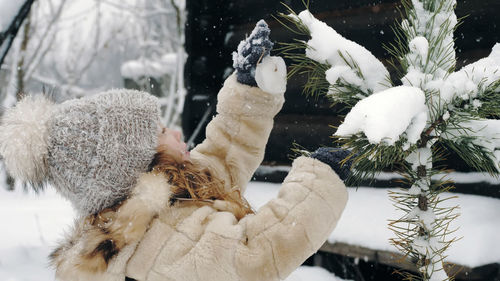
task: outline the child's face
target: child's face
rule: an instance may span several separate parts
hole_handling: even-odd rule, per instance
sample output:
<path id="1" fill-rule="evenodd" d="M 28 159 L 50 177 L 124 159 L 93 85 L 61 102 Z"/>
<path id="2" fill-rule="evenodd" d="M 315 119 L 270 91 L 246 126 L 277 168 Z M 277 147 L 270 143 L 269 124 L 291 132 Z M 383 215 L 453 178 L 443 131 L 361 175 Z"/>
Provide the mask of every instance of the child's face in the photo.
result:
<path id="1" fill-rule="evenodd" d="M 187 149 L 187 144 L 182 141 L 182 136 L 181 132 L 164 127 L 163 127 L 159 134 L 158 145 L 164 145 L 168 148 L 167 152 L 176 160 L 180 162 L 190 161 L 189 152 Z"/>

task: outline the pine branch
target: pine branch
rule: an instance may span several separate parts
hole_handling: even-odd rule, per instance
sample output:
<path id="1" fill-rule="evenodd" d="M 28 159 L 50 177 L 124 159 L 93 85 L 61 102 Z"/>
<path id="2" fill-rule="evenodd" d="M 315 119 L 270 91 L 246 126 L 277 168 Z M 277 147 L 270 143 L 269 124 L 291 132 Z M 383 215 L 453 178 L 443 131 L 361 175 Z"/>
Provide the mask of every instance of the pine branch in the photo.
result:
<path id="1" fill-rule="evenodd" d="M 301 40 L 296 39 L 291 43 L 280 43 L 276 51 L 285 58 L 291 60 L 290 69 L 288 73 L 288 78 L 298 75 L 302 75 L 306 77 L 306 82 L 303 89 L 303 93 L 307 96 L 312 96 L 317 97 L 321 95 L 326 96 L 330 101 L 332 106 L 338 103 L 343 103 L 351 107 L 367 94 L 360 89 L 340 78 L 333 86 L 328 82 L 325 75 L 326 71 L 332 67 L 328 64 L 320 63 L 306 56 L 305 51 L 311 47 Z M 308 28 L 300 21 L 292 10 L 289 7 L 290 15 L 286 15 L 282 13 L 276 19 L 289 30 L 295 34 L 310 37 Z M 354 67 L 357 67 L 360 76 L 362 77 L 359 67 L 351 58 L 351 61 L 345 61 Z"/>
<path id="2" fill-rule="evenodd" d="M 484 78 L 477 84 L 478 92 L 469 94 L 468 99 L 464 99 L 461 97 L 455 97 L 452 102 L 455 111 L 464 114 L 469 114 L 474 117 L 481 118 L 497 119 L 500 118 L 500 78 L 488 84 L 486 78 Z"/>
<path id="3" fill-rule="evenodd" d="M 494 158 L 491 151 L 486 150 L 483 146 L 478 145 L 474 143 L 475 137 L 467 136 L 460 136 L 450 139 L 441 139 L 440 142 L 447 148 L 452 151 L 462 159 L 466 164 L 474 169 L 474 170 L 482 172 L 486 172 L 491 175 L 495 175 L 499 173 L 493 160 Z"/>
<path id="4" fill-rule="evenodd" d="M 281 43 L 278 50 L 282 56 L 292 61 L 290 68 L 289 77 L 298 74 L 305 75 L 307 80 L 304 90 L 305 95 L 315 95 L 320 94 L 325 95 L 334 103 L 343 103 L 350 107 L 365 97 L 382 88 L 387 88 L 392 85 L 387 71 L 381 62 L 362 46 L 344 38 L 332 29 L 325 29 L 340 42 L 334 50 L 330 53 L 323 50 L 317 52 L 313 45 L 315 40 L 312 36 L 318 36 L 311 33 L 308 26 L 314 26 L 318 21 L 307 10 L 298 15 L 288 6 L 284 5 L 289 14 L 280 13 L 275 18 L 289 31 L 306 39 L 296 39 L 291 43 Z M 373 68 L 364 70 L 358 62 L 367 58 L 373 63 Z M 342 60 L 337 65 L 330 65 L 328 62 Z M 326 73 L 330 75 L 327 80 Z M 357 57 L 353 57 L 352 51 Z M 382 77 L 385 73 L 387 77 Z M 304 17 L 308 18 L 307 22 Z"/>
<path id="5" fill-rule="evenodd" d="M 288 79 L 296 75 L 302 75 L 306 76 L 306 83 L 304 87 L 304 94 L 311 96 L 327 95 L 330 83 L 325 79 L 325 73 L 331 66 L 317 62 L 309 58 L 305 55 L 305 51 L 310 48 L 304 40 L 294 39 L 294 41 L 290 43 L 282 42 L 278 43 L 279 47 L 274 49 L 283 57 L 292 61 L 288 75 Z M 273 16 L 279 23 L 292 33 L 302 37 L 310 38 L 310 32 L 306 25 L 299 19 L 297 14 L 290 7 L 283 3 L 289 14 L 279 13 L 277 17 Z"/>
<path id="6" fill-rule="evenodd" d="M 305 156 L 309 157 L 311 154 L 311 152 L 309 151 L 304 147 L 299 144 L 294 142 L 295 143 L 292 143 L 291 153 L 287 155 L 288 159 L 293 160 L 301 156 Z"/>
<path id="7" fill-rule="evenodd" d="M 339 50 L 338 53 L 339 55 L 346 64 L 352 69 L 353 69 L 357 76 L 362 79 L 366 79 L 365 78 L 358 64 L 352 57 L 350 53 L 346 51 L 345 55 L 342 51 Z M 368 93 L 371 94 L 371 92 Z"/>
<path id="8" fill-rule="evenodd" d="M 357 134 L 348 138 L 342 137 L 336 137 L 334 142 L 339 146 L 349 148 L 352 152 L 351 156 L 353 161 L 351 174 L 346 181 L 346 185 L 356 186 L 365 181 L 372 182 L 379 173 L 387 169 L 392 170 L 402 170 L 407 153 L 403 149 L 403 144 L 407 141 L 403 138 L 396 142 L 395 146 L 390 146 L 382 144 L 371 144 L 364 134 Z"/>
<path id="9" fill-rule="evenodd" d="M 278 13 L 277 17 L 273 15 L 272 17 L 279 23 L 288 30 L 293 33 L 297 35 L 304 36 L 309 36 L 310 38 L 310 32 L 306 25 L 302 23 L 295 11 L 290 7 L 284 3 L 280 3 L 284 6 L 288 13 L 289 14 L 282 13 Z M 309 6 L 306 6 L 306 10 L 307 8 Z"/>
<path id="10" fill-rule="evenodd" d="M 484 91 L 479 93 L 479 99 L 478 99 L 481 104 L 478 109 L 477 114 L 478 117 L 483 118 L 500 119 L 500 79 L 499 79 L 484 87 Z"/>

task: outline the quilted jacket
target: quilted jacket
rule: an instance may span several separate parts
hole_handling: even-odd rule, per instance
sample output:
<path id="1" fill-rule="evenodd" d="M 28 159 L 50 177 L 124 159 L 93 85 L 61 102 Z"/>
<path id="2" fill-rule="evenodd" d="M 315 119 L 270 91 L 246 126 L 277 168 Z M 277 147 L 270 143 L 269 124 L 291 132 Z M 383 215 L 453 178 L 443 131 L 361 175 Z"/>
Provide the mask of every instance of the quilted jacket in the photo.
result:
<path id="1" fill-rule="evenodd" d="M 171 186 L 163 175 L 152 172 L 141 175 L 131 195 L 119 207 L 89 217 L 77 219 L 73 228 L 51 256 L 58 280 L 68 281 L 90 280 L 115 281 L 133 280 L 144 281 L 175 280 L 179 281 L 252 280 L 259 281 L 284 279 L 303 262 L 320 248 L 334 228 L 346 204 L 347 196 L 345 185 L 329 166 L 315 159 L 300 156 L 293 163 L 292 168 L 282 185 L 277 197 L 271 200 L 253 214 L 248 215 L 239 220 L 230 212 L 230 205 L 225 201 L 216 201 L 213 205 L 196 206 L 182 202 L 169 203 Z M 218 95 L 217 114 L 207 127 L 205 141 L 197 146 L 191 153 L 192 161 L 209 168 L 211 172 L 224 181 L 226 189 L 239 188 L 243 194 L 252 175 L 263 159 L 264 151 L 273 123 L 273 118 L 280 110 L 284 101 L 283 94 L 269 94 L 256 87 L 251 87 L 238 83 L 233 74 L 226 81 Z"/>

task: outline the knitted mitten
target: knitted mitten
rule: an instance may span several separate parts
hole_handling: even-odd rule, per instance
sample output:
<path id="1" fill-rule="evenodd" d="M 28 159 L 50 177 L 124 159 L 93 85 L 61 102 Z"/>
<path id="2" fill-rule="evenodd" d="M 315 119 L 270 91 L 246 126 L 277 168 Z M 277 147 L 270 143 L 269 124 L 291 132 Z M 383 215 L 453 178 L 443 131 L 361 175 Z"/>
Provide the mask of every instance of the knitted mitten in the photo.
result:
<path id="1" fill-rule="evenodd" d="M 237 72 L 237 82 L 251 86 L 257 86 L 257 83 L 255 79 L 256 65 L 261 62 L 263 58 L 269 55 L 274 44 L 269 39 L 270 30 L 267 24 L 264 20 L 260 20 L 256 25 L 251 34 L 248 38 L 240 42 L 237 49 L 237 52 L 233 52 L 233 66 Z"/>
<path id="2" fill-rule="evenodd" d="M 340 162 L 352 153 L 350 151 L 338 148 L 322 147 L 311 153 L 310 157 L 314 158 L 330 166 L 338 175 L 343 181 L 349 176 L 352 163 L 352 159 L 341 165 Z"/>

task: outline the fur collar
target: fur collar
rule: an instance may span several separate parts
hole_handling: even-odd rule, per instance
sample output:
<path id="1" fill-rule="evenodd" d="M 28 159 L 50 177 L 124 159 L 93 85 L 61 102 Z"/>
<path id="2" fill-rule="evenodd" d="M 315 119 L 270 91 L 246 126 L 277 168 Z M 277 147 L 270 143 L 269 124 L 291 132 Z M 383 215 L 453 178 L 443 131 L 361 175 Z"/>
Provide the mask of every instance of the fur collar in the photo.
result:
<path id="1" fill-rule="evenodd" d="M 139 242 L 148 229 L 151 222 L 161 211 L 168 207 L 171 194 L 170 185 L 162 174 L 152 172 L 141 175 L 129 198 L 118 205 L 104 210 L 97 214 L 77 219 L 71 232 L 59 246 L 50 256 L 51 263 L 56 269 L 56 276 L 64 280 L 74 280 L 76 275 L 80 274 L 90 276 L 103 273 L 107 270 L 110 260 L 117 256 L 124 247 Z"/>

